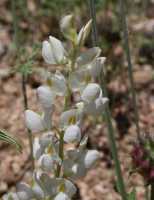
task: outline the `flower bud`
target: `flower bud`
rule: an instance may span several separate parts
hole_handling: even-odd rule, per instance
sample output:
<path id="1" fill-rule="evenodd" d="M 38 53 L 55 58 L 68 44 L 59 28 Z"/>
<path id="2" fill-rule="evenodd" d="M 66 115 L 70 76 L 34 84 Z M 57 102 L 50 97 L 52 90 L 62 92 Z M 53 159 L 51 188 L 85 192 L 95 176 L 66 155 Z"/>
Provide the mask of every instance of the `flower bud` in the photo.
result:
<path id="1" fill-rule="evenodd" d="M 94 150 L 88 150 L 85 156 L 84 161 L 85 167 L 88 169 L 92 167 L 100 157 L 100 153 L 98 151 Z"/>
<path id="2" fill-rule="evenodd" d="M 76 125 L 72 125 L 68 127 L 65 132 L 64 137 L 64 141 L 68 143 L 78 143 L 81 139 L 81 133 L 80 128 Z"/>
<path id="3" fill-rule="evenodd" d="M 43 122 L 43 121 L 40 115 L 30 110 L 26 110 L 25 113 L 25 119 L 26 127 L 33 132 L 40 132 L 44 130 L 45 128 Z"/>
<path id="4" fill-rule="evenodd" d="M 61 42 L 61 41 L 56 38 L 52 36 L 49 36 L 49 43 L 48 41 L 44 41 L 43 44 L 42 51 L 42 55 L 46 63 L 51 64 L 55 64 L 59 63 L 63 60 L 64 56 L 64 53 L 65 51 Z"/>
<path id="5" fill-rule="evenodd" d="M 60 24 L 61 31 L 64 33 L 68 33 L 70 29 L 71 27 L 72 29 L 73 21 L 73 15 L 69 14 L 71 15 L 67 15 L 62 18 Z"/>
<path id="6" fill-rule="evenodd" d="M 89 34 L 91 29 L 92 20 L 89 20 L 87 24 L 83 27 L 82 28 L 79 33 L 78 36 L 77 41 L 78 39 L 78 44 L 81 45 L 83 45 Z"/>

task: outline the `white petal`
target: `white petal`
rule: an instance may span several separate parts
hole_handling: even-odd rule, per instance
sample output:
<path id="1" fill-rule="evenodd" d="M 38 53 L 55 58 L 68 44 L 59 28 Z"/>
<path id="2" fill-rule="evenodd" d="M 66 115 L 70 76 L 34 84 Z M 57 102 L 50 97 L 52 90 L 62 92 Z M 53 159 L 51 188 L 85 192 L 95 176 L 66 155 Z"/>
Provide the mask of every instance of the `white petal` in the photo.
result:
<path id="1" fill-rule="evenodd" d="M 61 73 L 57 71 L 51 78 L 52 85 L 51 86 L 52 90 L 58 95 L 63 96 L 65 93 L 67 88 L 66 86 L 66 82 L 65 77 Z"/>
<path id="2" fill-rule="evenodd" d="M 78 143 L 80 141 L 81 137 L 81 133 L 80 128 L 76 125 L 72 125 L 68 127 L 65 132 L 64 137 L 64 141 L 68 143 Z"/>
<path id="3" fill-rule="evenodd" d="M 45 109 L 44 111 L 43 118 L 44 128 L 45 126 L 46 130 L 50 130 L 51 128 L 51 122 L 52 112 L 53 114 L 52 110 L 48 109 Z"/>
<path id="4" fill-rule="evenodd" d="M 34 158 L 38 160 L 43 153 L 44 149 L 45 148 L 42 148 L 39 142 L 39 138 L 35 138 L 33 144 L 33 154 Z"/>
<path id="5" fill-rule="evenodd" d="M 72 26 L 73 15 L 69 14 L 71 15 L 67 15 L 62 18 L 60 22 L 60 25 L 61 31 L 65 33 L 65 32 L 69 31 L 69 30 Z"/>
<path id="6" fill-rule="evenodd" d="M 52 93 L 51 89 L 47 86 L 40 86 L 37 90 L 37 94 L 40 102 L 43 108 L 48 109 L 50 109 L 52 107 L 54 98 L 55 95 Z"/>
<path id="7" fill-rule="evenodd" d="M 42 187 L 43 187 L 44 192 L 48 195 L 52 197 L 56 195 L 58 190 L 59 180 L 54 178 L 50 178 L 48 174 L 44 173 L 43 173 L 38 176 L 34 178 L 37 179 L 37 183 Z"/>
<path id="8" fill-rule="evenodd" d="M 95 78 L 99 77 L 102 71 L 104 63 L 106 59 L 105 57 L 98 57 L 98 59 L 97 57 L 93 63 L 91 63 L 91 68 L 90 66 L 91 70 L 91 75 Z"/>
<path id="9" fill-rule="evenodd" d="M 70 181 L 66 179 L 65 180 L 65 193 L 70 197 L 72 197 L 76 194 L 77 190 L 74 184 Z"/>
<path id="10" fill-rule="evenodd" d="M 100 157 L 100 153 L 98 151 L 94 150 L 88 150 L 85 156 L 84 161 L 85 167 L 88 169 L 92 167 Z"/>
<path id="11" fill-rule="evenodd" d="M 61 192 L 57 195 L 56 196 L 54 199 L 55 200 L 71 200 L 65 193 Z"/>
<path id="12" fill-rule="evenodd" d="M 10 192 L 10 193 L 3 195 L 2 198 L 4 200 L 19 200 L 19 199 L 16 193 Z"/>
<path id="13" fill-rule="evenodd" d="M 87 68 L 84 68 L 80 69 L 74 72 L 70 75 L 70 79 L 69 82 L 72 90 L 75 91 L 82 91 L 84 88 L 89 82 L 90 80 L 91 82 L 91 77 L 90 70 Z"/>
<path id="14" fill-rule="evenodd" d="M 51 143 L 55 138 L 54 137 L 54 133 L 52 132 L 47 132 L 45 133 L 44 133 L 42 137 L 39 139 L 39 144 L 40 142 L 41 147 L 46 148 L 50 143 L 51 145 Z"/>
<path id="15" fill-rule="evenodd" d="M 60 127 L 63 128 L 64 128 L 72 124 L 76 124 L 78 120 L 77 111 L 77 109 L 73 109 L 66 111 L 61 114 L 60 119 Z"/>
<path id="16" fill-rule="evenodd" d="M 98 98 L 101 92 L 101 89 L 99 85 L 95 83 L 90 83 L 90 85 L 89 83 L 85 89 L 84 89 L 82 93 L 81 98 L 84 102 L 89 103 L 93 101 Z"/>
<path id="17" fill-rule="evenodd" d="M 44 41 L 43 44 L 42 51 L 42 55 L 46 63 L 51 64 L 56 64 L 56 61 L 53 54 L 53 51 L 49 42 L 48 41 Z"/>
<path id="18" fill-rule="evenodd" d="M 95 100 L 95 101 L 85 105 L 84 110 L 86 114 L 95 115 L 93 116 L 97 115 L 101 115 L 103 112 L 107 102 L 109 101 L 108 98 L 104 97 L 100 97 Z"/>
<path id="19" fill-rule="evenodd" d="M 17 195 L 20 200 L 29 200 L 33 198 L 34 198 L 34 194 L 32 190 L 28 184 L 24 183 L 19 183 L 17 186 Z"/>
<path id="20" fill-rule="evenodd" d="M 35 182 L 32 188 L 32 189 L 37 200 L 40 200 L 45 198 L 45 195 L 41 187 L 36 183 Z"/>
<path id="21" fill-rule="evenodd" d="M 63 60 L 65 51 L 61 41 L 56 38 L 52 36 L 49 36 L 49 39 L 50 43 L 53 53 L 54 57 L 57 62 L 61 62 Z"/>
<path id="22" fill-rule="evenodd" d="M 51 172 L 51 170 L 55 170 L 53 169 L 54 165 L 54 162 L 51 156 L 52 155 L 44 154 L 40 157 L 39 163 L 40 161 L 41 168 L 46 171 Z"/>
<path id="23" fill-rule="evenodd" d="M 100 55 L 101 51 L 102 50 L 98 47 L 94 47 L 82 53 L 81 54 L 77 59 L 78 66 L 80 66 L 88 64 L 94 60 L 94 59 Z"/>
<path id="24" fill-rule="evenodd" d="M 43 122 L 43 121 L 40 115 L 30 110 L 26 110 L 25 113 L 25 121 L 27 128 L 33 132 L 40 132 L 44 130 L 45 128 Z"/>

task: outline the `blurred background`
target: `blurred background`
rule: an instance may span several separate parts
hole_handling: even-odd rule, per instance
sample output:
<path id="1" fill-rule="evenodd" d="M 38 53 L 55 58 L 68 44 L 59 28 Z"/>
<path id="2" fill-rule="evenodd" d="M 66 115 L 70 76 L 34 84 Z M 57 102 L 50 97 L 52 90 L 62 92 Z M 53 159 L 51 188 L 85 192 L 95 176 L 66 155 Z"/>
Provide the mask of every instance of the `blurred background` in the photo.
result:
<path id="1" fill-rule="evenodd" d="M 28 107 L 34 110 L 38 108 L 35 90 L 42 82 L 39 72 L 47 67 L 41 56 L 41 44 L 43 40 L 47 39 L 50 34 L 63 40 L 59 27 L 59 21 L 65 14 L 75 14 L 78 30 L 89 20 L 90 16 L 89 5 L 88 1 L 78 0 L 0 0 L 0 102 L 0 128 L 7 130 L 10 134 L 18 139 L 23 147 L 23 153 L 19 155 L 13 147 L 0 141 L 0 195 L 10 190 L 14 190 L 15 185 L 20 181 L 24 179 L 28 179 L 30 175 L 28 171 L 30 169 L 28 141 L 24 124 L 23 114 L 24 108 L 22 90 L 22 73 L 28 74 L 27 85 Z M 130 175 L 131 165 L 131 158 L 130 153 L 132 148 L 132 144 L 136 139 L 136 132 L 134 122 L 134 116 L 127 70 L 127 64 L 123 47 L 121 22 L 119 1 L 114 0 L 95 0 L 97 15 L 98 39 L 99 46 L 102 50 L 102 55 L 107 57 L 105 68 L 110 106 L 112 114 L 112 119 L 115 130 L 115 135 L 117 140 L 122 169 L 128 190 L 135 186 L 137 191 L 137 195 L 139 200 L 145 199 L 144 192 L 144 183 L 141 177 L 137 174 Z M 125 0 L 128 26 L 131 55 L 133 66 L 133 73 L 139 111 L 139 120 L 142 133 L 154 133 L 154 0 Z M 106 135 L 107 133 L 107 128 L 105 123 L 101 124 L 98 118 L 98 124 L 89 120 L 83 128 L 83 132 L 88 132 L 90 137 L 89 144 L 89 148 L 97 148 L 101 153 L 101 160 L 96 167 L 89 172 L 85 178 L 77 182 L 82 200 L 121 200 L 116 189 L 116 182 L 113 169 L 114 167 Z M 85 47 L 92 47 L 92 40 L 89 36 Z"/>

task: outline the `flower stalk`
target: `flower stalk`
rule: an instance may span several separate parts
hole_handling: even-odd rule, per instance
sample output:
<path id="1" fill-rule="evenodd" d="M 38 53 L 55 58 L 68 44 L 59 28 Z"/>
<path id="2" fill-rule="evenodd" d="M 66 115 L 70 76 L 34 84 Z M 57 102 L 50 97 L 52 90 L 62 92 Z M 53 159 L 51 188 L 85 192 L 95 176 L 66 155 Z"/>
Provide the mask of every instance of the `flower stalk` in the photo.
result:
<path id="1" fill-rule="evenodd" d="M 105 108 L 105 117 L 108 127 L 108 136 L 110 144 L 111 152 L 114 160 L 115 166 L 115 170 L 117 178 L 119 189 L 119 191 L 121 195 L 123 200 L 127 200 L 127 194 L 125 188 L 124 182 L 121 170 L 120 163 L 118 156 L 118 153 L 115 140 L 113 127 L 111 119 L 111 115 L 108 103 L 107 102 L 107 106 Z M 92 20 L 93 40 L 93 45 L 95 46 L 98 42 L 97 28 L 96 21 L 96 13 L 94 0 L 89 0 L 90 10 L 90 12 Z M 107 96 L 107 93 L 105 79 L 104 71 L 102 69 L 102 73 L 101 73 L 99 78 L 100 80 L 100 85 L 102 82 L 102 89 L 104 93 L 105 96 Z"/>

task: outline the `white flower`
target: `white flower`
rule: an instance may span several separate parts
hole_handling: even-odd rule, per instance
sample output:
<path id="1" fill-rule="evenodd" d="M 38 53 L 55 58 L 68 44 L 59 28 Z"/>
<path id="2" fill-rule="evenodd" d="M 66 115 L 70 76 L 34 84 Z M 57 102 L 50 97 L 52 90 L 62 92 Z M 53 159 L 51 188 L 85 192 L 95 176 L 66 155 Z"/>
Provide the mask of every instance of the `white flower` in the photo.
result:
<path id="1" fill-rule="evenodd" d="M 45 171 L 51 172 L 51 169 L 53 172 L 54 168 L 54 162 L 51 156 L 52 155 L 47 154 L 44 154 L 40 157 L 39 161 L 42 169 Z"/>
<path id="2" fill-rule="evenodd" d="M 72 29 L 73 19 L 73 15 L 70 14 L 65 16 L 61 19 L 60 23 L 60 27 L 62 32 L 67 33 L 70 29 L 71 27 Z"/>
<path id="3" fill-rule="evenodd" d="M 94 150 L 88 150 L 86 154 L 85 155 L 84 160 L 84 164 L 87 169 L 91 168 L 94 164 L 95 166 L 95 164 L 100 157 L 100 155 L 98 151 Z"/>
<path id="4" fill-rule="evenodd" d="M 106 59 L 105 57 L 100 57 L 96 58 L 92 63 L 90 63 L 89 67 L 91 74 L 92 77 L 94 78 L 98 78 L 100 76 L 103 69 L 104 63 Z"/>
<path id="5" fill-rule="evenodd" d="M 19 199 L 16 193 L 10 192 L 10 193 L 3 195 L 2 198 L 4 200 L 19 200 Z"/>
<path id="6" fill-rule="evenodd" d="M 35 182 L 34 181 L 34 186 L 33 184 L 32 189 L 36 198 L 36 199 L 40 200 L 45 198 L 45 196 L 44 192 L 40 186 Z"/>
<path id="7" fill-rule="evenodd" d="M 53 92 L 51 91 L 50 87 L 46 86 L 40 86 L 37 90 L 37 92 L 38 98 L 41 104 L 44 109 L 51 109 L 53 104 L 54 96 Z"/>
<path id="8" fill-rule="evenodd" d="M 34 198 L 34 194 L 32 190 L 28 184 L 24 183 L 23 184 L 22 182 L 18 184 L 17 187 L 17 195 L 20 200 L 29 200 Z"/>
<path id="9" fill-rule="evenodd" d="M 61 192 L 62 189 L 63 191 L 63 192 L 71 198 L 76 192 L 76 188 L 73 183 L 68 180 L 67 180 L 63 178 L 51 178 L 48 174 L 44 173 L 38 174 L 39 173 L 35 173 L 35 180 L 43 189 L 46 195 L 51 197 L 51 198 L 56 196 L 59 192 Z"/>
<path id="10" fill-rule="evenodd" d="M 55 137 L 54 137 L 52 132 L 50 132 L 45 134 L 40 138 L 35 138 L 33 144 L 33 154 L 34 158 L 38 160 L 41 156 L 42 155 L 43 155 L 46 149 L 50 146 L 50 150 L 52 146 L 54 148 L 55 148 L 53 144 L 55 143 Z"/>
<path id="11" fill-rule="evenodd" d="M 95 100 L 100 96 L 101 90 L 100 86 L 98 84 L 94 83 L 89 83 L 85 89 L 83 91 L 81 97 L 82 100 L 87 103 L 93 102 Z"/>
<path id="12" fill-rule="evenodd" d="M 56 38 L 52 36 L 49 36 L 49 43 L 48 41 L 44 41 L 43 44 L 42 51 L 42 55 L 46 63 L 51 64 L 57 64 L 63 61 L 64 57 L 64 55 L 65 51 L 63 46 L 61 42 L 61 41 Z"/>
<path id="13" fill-rule="evenodd" d="M 44 130 L 45 130 L 44 122 L 43 121 L 42 117 L 38 114 L 30 110 L 26 110 L 25 113 L 25 119 L 26 127 L 30 130 L 35 133 L 36 132 L 40 132 Z"/>
<path id="14" fill-rule="evenodd" d="M 70 110 L 63 112 L 60 117 L 60 127 L 63 128 L 67 128 L 69 126 L 74 124 L 74 125 L 78 123 L 79 119 L 78 110 L 76 109 L 70 109 Z"/>
<path id="15" fill-rule="evenodd" d="M 43 115 L 40 115 L 31 110 L 26 110 L 25 113 L 25 119 L 26 127 L 34 133 L 41 132 L 46 130 L 50 130 L 51 128 L 51 122 L 52 110 L 48 109 L 45 109 Z"/>
<path id="16" fill-rule="evenodd" d="M 64 171 L 65 176 L 66 176 L 70 177 L 74 179 L 79 178 L 85 176 L 89 168 L 93 167 L 98 159 L 100 158 L 100 155 L 98 151 L 94 150 L 87 150 L 86 147 L 87 141 L 87 137 L 84 137 L 81 141 L 78 149 L 71 149 L 67 151 L 67 155 L 66 158 L 63 163 Z"/>
<path id="17" fill-rule="evenodd" d="M 69 195 L 64 194 L 66 193 L 61 192 L 57 195 L 56 196 L 54 199 L 55 200 L 72 200 L 67 196 Z"/>
<path id="18" fill-rule="evenodd" d="M 79 91 L 81 91 L 82 92 L 85 87 L 91 80 L 91 73 L 89 69 L 87 68 L 81 68 L 83 67 L 80 68 L 74 72 L 70 74 L 70 78 L 69 83 L 71 88 L 74 92 Z"/>
<path id="19" fill-rule="evenodd" d="M 101 115 L 104 110 L 104 109 L 106 105 L 109 100 L 107 97 L 98 97 L 96 100 L 90 103 L 85 105 L 84 110 L 84 111 L 86 114 L 95 115 L 93 116 Z"/>
<path id="20" fill-rule="evenodd" d="M 68 127 L 65 132 L 64 137 L 64 141 L 68 143 L 78 143 L 80 141 L 81 137 L 81 133 L 80 128 L 76 125 L 72 125 Z"/>
<path id="21" fill-rule="evenodd" d="M 72 197 L 76 194 L 77 190 L 75 186 L 70 180 L 64 179 L 62 181 L 64 185 L 64 192 L 70 197 Z"/>
<path id="22" fill-rule="evenodd" d="M 61 164 L 61 160 L 57 154 L 56 153 L 55 155 L 53 151 L 50 156 L 50 154 L 44 154 L 40 157 L 39 161 L 39 165 L 40 164 L 42 169 L 45 171 L 50 172 L 54 172 L 55 169 L 58 164 Z"/>
<path id="23" fill-rule="evenodd" d="M 82 66 L 90 63 L 100 55 L 101 51 L 102 50 L 98 47 L 95 47 L 91 48 L 84 52 L 80 54 L 80 55 L 77 59 L 77 64 L 80 68 Z"/>
<path id="24" fill-rule="evenodd" d="M 58 71 L 55 71 L 57 72 L 53 75 L 51 75 L 50 80 L 49 78 L 51 88 L 53 92 L 57 95 L 62 96 L 65 94 L 67 89 L 65 77 Z"/>

